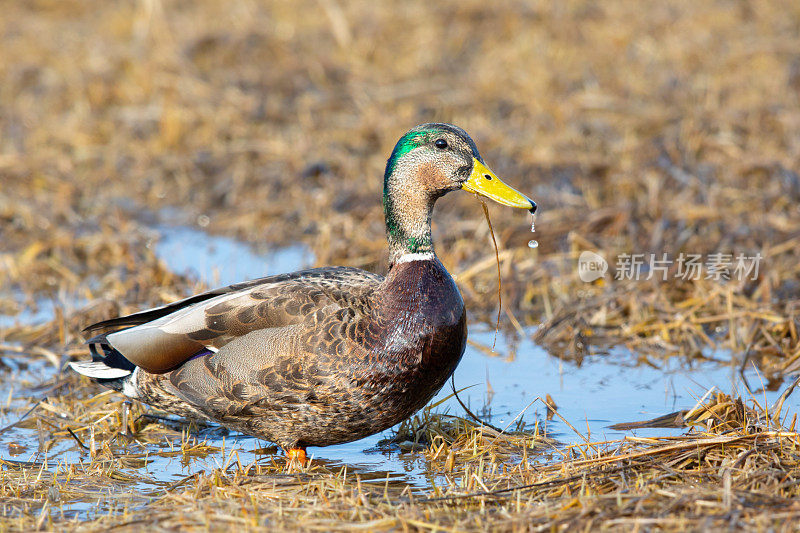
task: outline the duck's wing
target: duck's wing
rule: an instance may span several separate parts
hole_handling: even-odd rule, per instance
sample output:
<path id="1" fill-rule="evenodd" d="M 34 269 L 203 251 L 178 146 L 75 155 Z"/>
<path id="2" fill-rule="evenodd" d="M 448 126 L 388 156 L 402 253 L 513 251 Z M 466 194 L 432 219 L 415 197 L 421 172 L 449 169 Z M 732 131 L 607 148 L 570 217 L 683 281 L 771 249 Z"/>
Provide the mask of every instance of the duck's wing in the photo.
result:
<path id="1" fill-rule="evenodd" d="M 211 291 L 160 307 L 97 323 L 86 328 L 86 332 L 108 331 L 89 340 L 95 353 L 97 345 L 106 353 L 105 347 L 111 347 L 129 361 L 151 373 L 162 373 L 174 369 L 197 354 L 215 351 L 232 340 L 255 330 L 284 327 L 299 324 L 309 315 L 332 303 L 345 307 L 361 306 L 383 280 L 381 276 L 359 269 L 344 267 L 327 267 L 262 278 Z"/>

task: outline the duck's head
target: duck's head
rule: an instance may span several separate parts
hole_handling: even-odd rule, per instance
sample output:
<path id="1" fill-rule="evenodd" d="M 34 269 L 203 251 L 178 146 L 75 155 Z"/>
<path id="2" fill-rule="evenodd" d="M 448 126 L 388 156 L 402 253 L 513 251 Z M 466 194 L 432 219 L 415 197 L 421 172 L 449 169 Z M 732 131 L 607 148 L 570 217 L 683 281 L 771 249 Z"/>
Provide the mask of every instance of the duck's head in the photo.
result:
<path id="1" fill-rule="evenodd" d="M 529 198 L 501 181 L 486 165 L 474 142 L 464 130 L 453 125 L 441 123 L 430 123 L 416 126 L 403 135 L 397 143 L 387 163 L 384 178 L 384 209 L 392 263 L 404 254 L 426 254 L 433 251 L 430 236 L 430 216 L 435 200 L 450 191 L 461 189 L 493 200 L 503 205 L 520 208 L 535 212 L 536 204 Z"/>

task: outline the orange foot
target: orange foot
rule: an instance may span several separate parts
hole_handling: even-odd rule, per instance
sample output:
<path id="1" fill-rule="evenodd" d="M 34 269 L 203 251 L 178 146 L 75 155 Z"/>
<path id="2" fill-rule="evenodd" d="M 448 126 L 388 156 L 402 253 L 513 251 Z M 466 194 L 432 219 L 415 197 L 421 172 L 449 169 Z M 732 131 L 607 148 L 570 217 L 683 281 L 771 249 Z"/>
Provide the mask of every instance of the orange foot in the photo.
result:
<path id="1" fill-rule="evenodd" d="M 289 462 L 297 461 L 301 465 L 306 465 L 307 457 L 305 448 L 290 448 L 286 451 L 288 463 Z"/>

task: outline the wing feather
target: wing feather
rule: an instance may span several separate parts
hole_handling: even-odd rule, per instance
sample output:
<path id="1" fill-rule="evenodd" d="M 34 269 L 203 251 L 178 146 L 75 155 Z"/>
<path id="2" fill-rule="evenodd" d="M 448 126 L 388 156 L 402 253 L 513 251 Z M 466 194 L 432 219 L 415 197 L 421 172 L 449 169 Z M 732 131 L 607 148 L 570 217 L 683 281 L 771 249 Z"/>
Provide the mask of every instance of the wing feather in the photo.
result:
<path id="1" fill-rule="evenodd" d="M 356 268 L 335 267 L 309 270 L 263 278 L 211 291 L 160 307 L 88 326 L 85 331 L 118 328 L 106 335 L 107 341 L 129 361 L 151 373 L 164 373 L 176 368 L 206 347 L 218 349 L 232 340 L 253 331 L 270 328 L 280 328 L 299 324 L 326 305 L 355 306 L 384 279 L 380 276 Z"/>

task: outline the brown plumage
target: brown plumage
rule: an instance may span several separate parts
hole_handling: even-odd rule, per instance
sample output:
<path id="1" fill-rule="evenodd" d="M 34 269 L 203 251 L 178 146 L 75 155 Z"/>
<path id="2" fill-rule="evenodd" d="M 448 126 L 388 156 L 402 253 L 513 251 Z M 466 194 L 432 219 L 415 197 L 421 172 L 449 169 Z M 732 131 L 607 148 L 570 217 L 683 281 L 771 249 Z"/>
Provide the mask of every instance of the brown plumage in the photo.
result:
<path id="1" fill-rule="evenodd" d="M 456 285 L 433 252 L 430 237 L 430 213 L 435 199 L 452 189 L 464 188 L 513 206 L 535 209 L 534 203 L 502 183 L 483 164 L 471 139 L 459 128 L 441 123 L 416 127 L 400 139 L 386 167 L 384 201 L 390 250 L 390 269 L 386 277 L 354 268 L 327 267 L 262 278 L 205 293 L 159 308 L 94 324 L 85 331 L 102 332 L 89 341 L 95 361 L 88 363 L 73 363 L 73 368 L 146 403 L 185 417 L 210 419 L 238 431 L 274 441 L 288 450 L 352 441 L 393 426 L 418 410 L 437 392 L 453 372 L 464 351 L 467 333 L 464 305 Z"/>

